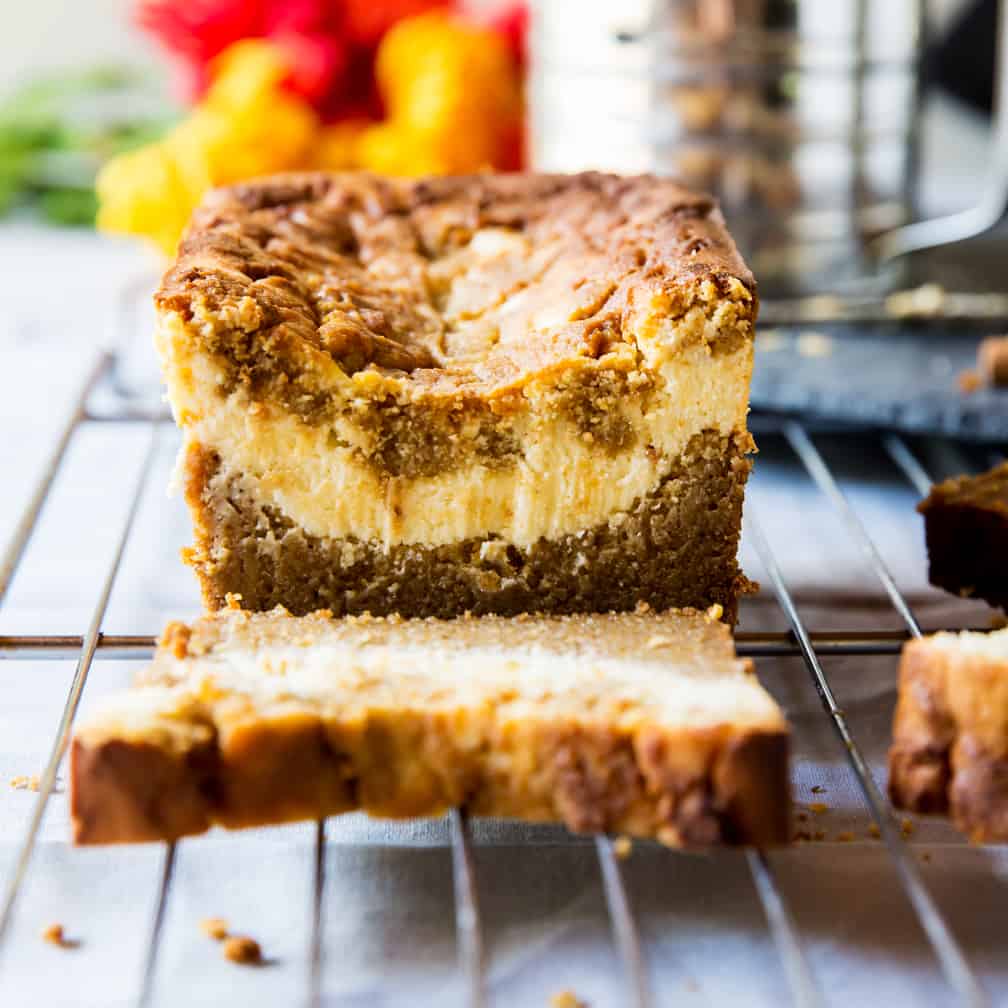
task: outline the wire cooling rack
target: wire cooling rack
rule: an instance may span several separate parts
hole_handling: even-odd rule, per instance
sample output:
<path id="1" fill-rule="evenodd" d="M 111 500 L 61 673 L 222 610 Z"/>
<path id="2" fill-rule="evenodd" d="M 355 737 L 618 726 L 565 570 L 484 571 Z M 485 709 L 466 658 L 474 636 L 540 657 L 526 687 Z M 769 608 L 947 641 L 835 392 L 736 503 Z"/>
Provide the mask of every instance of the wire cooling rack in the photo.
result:
<path id="1" fill-rule="evenodd" d="M 747 504 L 746 533 L 759 556 L 789 628 L 778 632 L 741 632 L 736 636 L 740 654 L 758 657 L 796 657 L 801 658 L 842 746 L 896 877 L 924 932 L 947 983 L 961 1004 L 977 1006 L 989 1003 L 973 968 L 932 894 L 838 702 L 820 658 L 842 655 L 895 655 L 908 638 L 921 635 L 920 626 L 882 556 L 808 431 L 797 421 L 782 421 L 776 428 L 859 547 L 903 626 L 898 632 L 869 629 L 815 632 L 808 630 L 757 514 Z M 0 906 L 0 953 L 12 939 L 12 925 L 26 881 L 31 875 L 41 828 L 85 685 L 96 658 L 144 659 L 152 653 L 154 635 L 107 635 L 102 624 L 165 426 L 170 422 L 166 414 L 111 396 L 100 411 L 92 407 L 98 392 L 114 383 L 115 355 L 103 352 L 86 379 L 0 562 L 0 601 L 2 605 L 26 551 L 74 435 L 83 424 L 115 421 L 147 426 L 150 442 L 134 476 L 132 492 L 86 633 L 80 636 L 12 634 L 0 637 L 0 658 L 76 658 L 76 665 L 28 823 L 2 891 Z M 485 919 L 481 914 L 471 826 L 461 809 L 448 814 L 458 967 L 466 1004 L 475 1008 L 488 1003 Z M 794 1004 L 808 1007 L 826 1003 L 796 920 L 770 859 L 762 850 L 749 850 L 744 856 Z M 593 840 L 615 948 L 625 974 L 625 1003 L 639 1008 L 654 1005 L 638 924 L 624 878 L 624 868 L 607 836 Z M 323 995 L 327 825 L 319 821 L 314 832 L 314 861 L 307 957 L 306 1002 L 314 1008 L 328 1002 Z M 133 1003 L 141 1007 L 153 1003 L 159 979 L 159 956 L 176 866 L 177 845 L 165 846 L 143 964 Z M 932 479 L 908 444 L 898 436 L 880 435 L 881 446 L 898 475 L 923 495 Z"/>

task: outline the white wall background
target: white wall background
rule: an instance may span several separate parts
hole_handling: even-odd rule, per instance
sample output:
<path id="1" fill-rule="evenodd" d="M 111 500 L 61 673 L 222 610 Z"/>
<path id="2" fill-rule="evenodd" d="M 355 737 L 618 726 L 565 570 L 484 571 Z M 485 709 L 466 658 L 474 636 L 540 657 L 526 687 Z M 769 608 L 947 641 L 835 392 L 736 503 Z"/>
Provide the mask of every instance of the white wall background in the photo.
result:
<path id="1" fill-rule="evenodd" d="M 0 94 L 28 76 L 60 68 L 84 67 L 105 61 L 160 66 L 155 47 L 130 22 L 133 0 L 0 0 L 0 19 L 4 28 L 0 32 Z"/>

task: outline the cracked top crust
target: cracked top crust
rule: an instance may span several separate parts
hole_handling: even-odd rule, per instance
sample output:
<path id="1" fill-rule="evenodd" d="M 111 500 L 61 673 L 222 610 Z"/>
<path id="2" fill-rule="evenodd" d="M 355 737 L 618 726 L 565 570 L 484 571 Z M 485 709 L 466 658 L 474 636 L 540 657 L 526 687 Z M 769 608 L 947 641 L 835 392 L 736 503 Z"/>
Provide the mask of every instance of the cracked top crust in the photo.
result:
<path id="1" fill-rule="evenodd" d="M 669 342 L 668 323 L 680 323 L 672 343 L 705 342 L 715 352 L 733 348 L 750 333 L 756 308 L 755 281 L 738 254 L 714 202 L 669 180 L 590 173 L 575 175 L 483 175 L 410 181 L 361 174 L 280 176 L 212 192 L 195 215 L 173 266 L 154 298 L 161 312 L 175 313 L 202 333 L 212 354 L 227 356 L 244 381 L 254 383 L 263 357 L 273 360 L 268 382 L 275 386 L 278 369 L 291 377 L 314 370 L 331 380 L 333 364 L 347 376 L 378 375 L 385 392 L 390 382 L 418 394 L 504 394 L 532 376 L 576 360 L 633 364 L 651 341 Z"/>

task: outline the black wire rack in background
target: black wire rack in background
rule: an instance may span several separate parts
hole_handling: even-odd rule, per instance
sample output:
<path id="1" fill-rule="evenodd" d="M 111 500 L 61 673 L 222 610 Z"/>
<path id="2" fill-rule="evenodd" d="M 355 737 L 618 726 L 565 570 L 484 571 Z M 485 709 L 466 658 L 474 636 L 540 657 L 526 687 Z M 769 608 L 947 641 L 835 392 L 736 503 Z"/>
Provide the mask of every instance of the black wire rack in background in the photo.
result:
<path id="1" fill-rule="evenodd" d="M 747 504 L 747 533 L 760 557 L 790 629 L 778 632 L 739 632 L 736 639 L 739 652 L 747 656 L 794 656 L 801 657 L 846 755 L 902 889 L 913 909 L 946 979 L 962 1004 L 977 1006 L 988 1003 L 976 975 L 921 876 L 904 837 L 837 700 L 819 658 L 827 655 L 895 655 L 907 639 L 921 635 L 921 628 L 866 529 L 844 495 L 816 443 L 799 421 L 781 420 L 777 429 L 862 551 L 904 627 L 902 631 L 869 630 L 810 632 L 804 623 L 751 502 Z M 102 353 L 81 387 L 72 411 L 0 561 L 0 605 L 6 596 L 75 432 L 85 424 L 112 421 L 139 424 L 149 428 L 149 444 L 135 475 L 131 497 L 86 633 L 82 636 L 0 635 L 0 658 L 76 657 L 76 665 L 30 819 L 0 899 L 0 947 L 10 939 L 11 921 L 30 868 L 40 829 L 83 691 L 95 657 L 133 659 L 149 657 L 155 636 L 105 635 L 102 630 L 106 610 L 168 418 L 166 413 L 122 402 L 113 409 L 91 410 L 95 391 L 114 374 L 114 354 Z M 470 830 L 463 809 L 448 813 L 458 957 L 468 1005 L 477 1008 L 487 1003 L 486 959 Z M 796 1006 L 817 1006 L 824 1001 L 807 959 L 799 931 L 768 857 L 760 849 L 746 852 L 748 868 Z M 641 1008 L 655 1004 L 631 902 L 611 839 L 600 835 L 594 842 L 614 943 L 627 976 L 626 1003 Z M 308 989 L 310 1006 L 322 1005 L 323 941 L 326 823 L 320 821 L 315 832 Z M 136 1005 L 150 1005 L 155 991 L 160 943 L 175 867 L 176 844 L 166 846 Z M 931 485 L 931 477 L 902 436 L 873 434 L 901 478 L 923 495 Z"/>

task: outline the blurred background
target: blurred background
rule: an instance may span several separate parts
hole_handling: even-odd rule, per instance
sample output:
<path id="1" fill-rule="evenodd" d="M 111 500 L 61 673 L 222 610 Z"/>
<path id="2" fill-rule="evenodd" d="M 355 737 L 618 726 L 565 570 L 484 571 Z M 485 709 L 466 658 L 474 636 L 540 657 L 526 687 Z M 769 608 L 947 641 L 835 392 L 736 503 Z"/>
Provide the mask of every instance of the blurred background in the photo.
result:
<path id="1" fill-rule="evenodd" d="M 891 287 L 920 280 L 873 254 L 878 237 L 911 221 L 968 208 L 992 187 L 1008 187 L 990 135 L 997 27 L 997 0 L 624 0 L 441 3 L 432 0 L 97 0 L 85 5 L 43 0 L 9 11 L 0 53 L 0 210 L 16 220 L 139 236 L 168 256 L 204 188 L 281 169 L 358 167 L 399 174 L 531 167 L 554 170 L 590 168 L 675 174 L 720 196 L 733 231 L 769 295 Z"/>
<path id="2" fill-rule="evenodd" d="M 0 207 L 32 202 L 55 224 L 88 224 L 98 208 L 89 183 L 98 162 L 183 129 L 169 148 L 127 162 L 109 176 L 102 222 L 111 230 L 144 232 L 169 252 L 191 197 L 202 185 L 291 166 L 366 167 L 403 173 L 531 166 L 566 170 L 582 167 L 677 173 L 720 194 L 746 247 L 763 248 L 766 273 L 832 266 L 837 252 L 815 248 L 847 228 L 870 235 L 904 222 L 923 207 L 935 212 L 967 204 L 983 168 L 983 117 L 990 109 L 996 3 L 964 0 L 849 0 L 828 4 L 796 0 L 653 0 L 447 4 L 426 0 L 373 3 L 315 0 L 100 0 L 84 5 L 42 0 L 10 10 L 0 48 L 0 92 L 7 97 L 0 120 Z M 516 80 L 523 85 L 530 110 L 523 124 L 514 105 Z M 269 149 L 247 120 L 271 122 Z M 424 14 L 439 10 L 440 30 Z M 278 91 L 291 102 L 270 106 Z"/>

